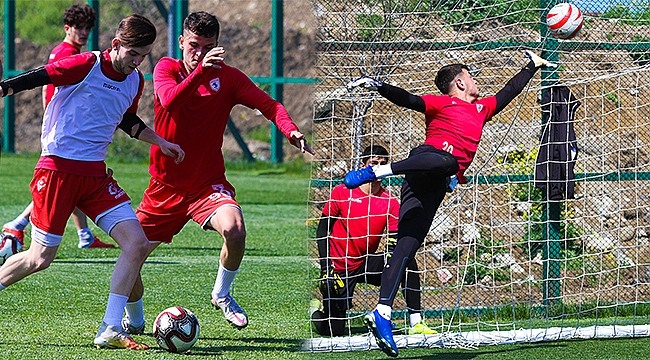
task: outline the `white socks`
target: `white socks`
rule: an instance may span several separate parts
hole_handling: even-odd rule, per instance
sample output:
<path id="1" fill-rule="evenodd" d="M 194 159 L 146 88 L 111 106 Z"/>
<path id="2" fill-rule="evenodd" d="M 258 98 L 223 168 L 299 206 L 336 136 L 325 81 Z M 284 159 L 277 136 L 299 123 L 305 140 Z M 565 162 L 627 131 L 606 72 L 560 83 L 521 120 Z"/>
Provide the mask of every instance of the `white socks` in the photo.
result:
<path id="1" fill-rule="evenodd" d="M 78 246 L 79 248 L 83 248 L 88 246 L 94 241 L 94 237 L 90 229 L 88 228 L 83 228 L 76 231 L 78 232 L 79 242 Z"/>
<path id="2" fill-rule="evenodd" d="M 28 218 L 23 217 L 20 214 L 17 218 L 5 224 L 4 226 L 10 228 L 18 230 L 24 230 L 29 223 L 30 222 Z"/>
<path id="3" fill-rule="evenodd" d="M 216 299 L 220 298 L 224 298 L 230 291 L 233 282 L 238 270 L 229 270 L 224 267 L 220 262 L 218 273 L 215 282 L 213 290 L 211 294 L 212 298 Z"/>
<path id="4" fill-rule="evenodd" d="M 410 327 L 412 327 L 421 321 L 422 321 L 422 317 L 420 312 L 416 312 L 414 313 L 410 313 L 409 315 L 409 319 Z"/>
<path id="5" fill-rule="evenodd" d="M 386 164 L 384 165 L 379 165 L 373 166 L 373 171 L 376 177 L 378 178 L 382 178 L 390 175 L 394 175 L 390 164 Z"/>
<path id="6" fill-rule="evenodd" d="M 125 308 L 126 314 L 128 318 L 131 325 L 135 327 L 139 327 L 143 325 L 145 321 L 144 316 L 143 302 L 142 298 L 138 300 L 133 302 L 127 302 Z"/>
<path id="7" fill-rule="evenodd" d="M 390 321 L 391 317 L 392 310 L 390 306 L 381 304 L 376 305 L 376 309 L 381 316 Z"/>
<path id="8" fill-rule="evenodd" d="M 109 293 L 108 301 L 103 321 L 110 326 L 115 326 L 121 328 L 121 322 L 122 318 L 128 298 L 128 296 L 113 293 Z"/>

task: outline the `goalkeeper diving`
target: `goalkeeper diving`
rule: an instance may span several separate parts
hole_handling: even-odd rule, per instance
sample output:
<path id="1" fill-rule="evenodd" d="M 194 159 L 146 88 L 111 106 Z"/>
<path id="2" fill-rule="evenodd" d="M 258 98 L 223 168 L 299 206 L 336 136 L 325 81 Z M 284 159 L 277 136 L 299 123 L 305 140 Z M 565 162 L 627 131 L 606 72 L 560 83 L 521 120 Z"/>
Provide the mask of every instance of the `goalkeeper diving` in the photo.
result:
<path id="1" fill-rule="evenodd" d="M 364 76 L 348 84 L 349 91 L 359 87 L 377 91 L 382 96 L 395 104 L 424 114 L 426 137 L 424 144 L 414 148 L 406 159 L 388 164 L 375 165 L 351 171 L 344 178 L 345 185 L 352 190 L 363 184 L 376 181 L 390 175 L 405 174 L 402 188 L 396 247 L 381 276 L 379 303 L 374 310 L 366 314 L 365 321 L 381 350 L 390 356 L 398 356 L 398 349 L 393 337 L 391 321 L 392 305 L 407 266 L 413 259 L 428 233 L 435 215 L 447 192 L 452 192 L 458 183 L 466 183 L 465 172 L 473 160 L 479 144 L 485 124 L 508 105 L 522 91 L 540 67 L 555 67 L 555 65 L 527 50 L 525 54 L 530 60 L 527 65 L 511 78 L 504 87 L 493 96 L 482 98 L 468 66 L 463 64 L 452 64 L 444 66 L 438 71 L 434 83 L 442 95 L 414 95 L 401 88 Z"/>

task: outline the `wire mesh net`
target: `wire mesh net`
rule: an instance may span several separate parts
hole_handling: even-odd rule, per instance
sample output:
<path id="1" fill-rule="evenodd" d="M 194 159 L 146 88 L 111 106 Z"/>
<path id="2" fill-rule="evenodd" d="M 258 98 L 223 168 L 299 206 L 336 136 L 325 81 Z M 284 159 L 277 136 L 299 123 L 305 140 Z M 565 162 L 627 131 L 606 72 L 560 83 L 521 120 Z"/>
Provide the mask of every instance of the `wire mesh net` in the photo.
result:
<path id="1" fill-rule="evenodd" d="M 467 173 L 472 180 L 446 197 L 416 258 L 419 265 L 423 313 L 429 325 L 441 333 L 483 332 L 556 327 L 580 328 L 593 325 L 647 324 L 650 274 L 650 241 L 647 231 L 649 216 L 648 132 L 650 111 L 648 107 L 650 11 L 646 2 L 577 1 L 585 20 L 582 29 L 575 38 L 564 41 L 551 37 L 543 19 L 555 2 L 547 1 L 474 1 L 315 1 L 319 29 L 317 70 L 322 82 L 316 87 L 314 105 L 314 145 L 319 151 L 313 162 L 310 198 L 310 223 L 315 226 L 331 191 L 348 171 L 360 165 L 359 157 L 364 146 L 378 144 L 387 148 L 393 161 L 404 159 L 412 148 L 424 142 L 424 114 L 398 107 L 371 90 L 348 91 L 344 85 L 364 74 L 419 95 L 438 93 L 433 82 L 438 68 L 451 63 L 469 64 L 483 96 L 495 95 L 528 61 L 521 50 L 528 49 L 559 64 L 559 68 L 539 71 L 520 95 L 485 126 L 479 150 Z M 542 96 L 556 86 L 567 86 L 579 104 L 573 120 L 578 148 L 575 169 L 575 194 L 547 202 L 547 194 L 534 184 L 535 166 L 549 166 L 549 160 L 539 160 L 540 138 L 549 124 L 542 111 Z M 347 337 L 365 333 L 360 318 L 378 303 L 378 288 L 360 283 L 352 299 L 353 307 L 347 312 Z M 408 315 L 403 297 L 397 296 L 392 313 L 400 329 L 408 328 Z M 393 177 L 383 181 L 390 191 L 399 197 L 401 178 Z M 343 345 L 330 341 L 310 349 L 331 350 Z M 315 240 L 311 259 L 318 259 Z M 314 288 L 312 295 L 319 300 L 323 295 Z M 399 346 L 412 346 L 415 342 L 406 340 Z M 365 337 L 359 348 L 372 343 Z M 314 270 L 314 285 L 319 274 Z M 311 332 L 315 340 L 322 336 Z"/>

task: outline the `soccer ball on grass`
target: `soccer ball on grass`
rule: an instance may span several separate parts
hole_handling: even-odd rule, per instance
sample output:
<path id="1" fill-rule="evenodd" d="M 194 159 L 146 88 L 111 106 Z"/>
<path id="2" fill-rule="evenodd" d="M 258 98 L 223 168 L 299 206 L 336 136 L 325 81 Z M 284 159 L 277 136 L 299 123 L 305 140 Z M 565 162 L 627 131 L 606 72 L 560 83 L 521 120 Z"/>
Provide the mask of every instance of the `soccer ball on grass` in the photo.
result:
<path id="1" fill-rule="evenodd" d="M 18 238 L 11 234 L 7 233 L 2 233 L 0 243 L 0 267 L 4 264 L 8 258 L 23 250 L 23 247 L 21 243 Z"/>
<path id="2" fill-rule="evenodd" d="M 153 335 L 160 347 L 168 351 L 176 353 L 183 353 L 188 351 L 195 343 L 198 340 L 200 329 L 199 323 L 197 317 L 189 310 L 180 306 L 175 306 L 163 310 L 156 318 L 153 325 Z"/>

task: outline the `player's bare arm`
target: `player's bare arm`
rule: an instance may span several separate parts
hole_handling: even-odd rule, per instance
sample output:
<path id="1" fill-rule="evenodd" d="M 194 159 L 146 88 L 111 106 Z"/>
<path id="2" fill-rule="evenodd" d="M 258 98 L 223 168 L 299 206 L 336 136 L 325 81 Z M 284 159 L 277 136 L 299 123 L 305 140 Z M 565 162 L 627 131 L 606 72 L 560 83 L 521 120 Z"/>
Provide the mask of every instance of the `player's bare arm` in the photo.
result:
<path id="1" fill-rule="evenodd" d="M 123 116 L 123 118 L 118 127 L 131 137 L 160 147 L 161 151 L 167 156 L 174 158 L 177 164 L 183 161 L 185 153 L 178 144 L 171 143 L 161 137 L 145 124 L 143 120 L 134 113 L 127 112 Z"/>
<path id="2" fill-rule="evenodd" d="M 151 128 L 147 127 L 141 133 L 138 139 L 145 142 L 158 146 L 164 155 L 174 158 L 176 164 L 181 163 L 184 159 L 185 153 L 179 145 L 170 142 L 166 140 L 153 131 Z"/>

